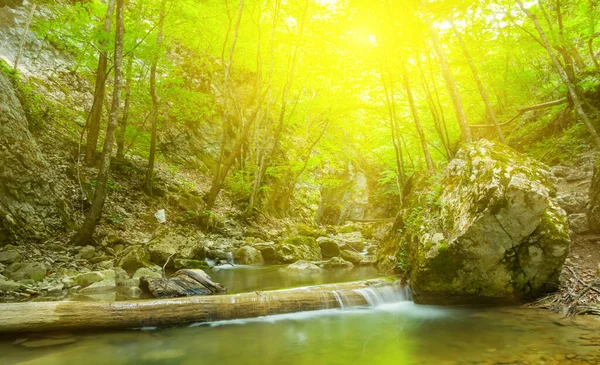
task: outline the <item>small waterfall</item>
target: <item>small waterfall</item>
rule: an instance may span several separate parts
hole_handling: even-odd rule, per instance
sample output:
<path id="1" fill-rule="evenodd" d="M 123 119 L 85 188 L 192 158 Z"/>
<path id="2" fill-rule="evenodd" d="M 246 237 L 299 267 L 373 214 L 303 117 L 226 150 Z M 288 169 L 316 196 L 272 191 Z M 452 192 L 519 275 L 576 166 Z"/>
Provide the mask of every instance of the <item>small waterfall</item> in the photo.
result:
<path id="1" fill-rule="evenodd" d="M 352 290 L 356 293 L 362 296 L 367 302 L 370 307 L 376 307 L 385 304 L 387 304 L 408 301 L 412 301 L 408 287 L 403 286 L 398 283 L 394 283 L 393 285 L 381 285 Z"/>
<path id="2" fill-rule="evenodd" d="M 336 300 L 339 304 L 341 309 L 344 310 L 345 307 L 342 299 L 339 293 L 335 290 L 333 290 L 332 293 Z"/>

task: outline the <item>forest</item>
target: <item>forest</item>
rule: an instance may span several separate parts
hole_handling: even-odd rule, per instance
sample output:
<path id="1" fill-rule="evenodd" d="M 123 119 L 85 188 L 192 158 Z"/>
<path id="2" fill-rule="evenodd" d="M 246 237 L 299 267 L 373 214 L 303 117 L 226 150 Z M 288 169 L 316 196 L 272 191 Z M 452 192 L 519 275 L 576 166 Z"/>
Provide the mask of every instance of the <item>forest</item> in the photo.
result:
<path id="1" fill-rule="evenodd" d="M 190 363 L 197 357 L 229 363 L 246 355 L 249 363 L 400 364 L 599 364 L 600 263 L 600 3 L 592 0 L 32 0 L 0 0 L 0 349 L 10 364 L 109 363 Z"/>

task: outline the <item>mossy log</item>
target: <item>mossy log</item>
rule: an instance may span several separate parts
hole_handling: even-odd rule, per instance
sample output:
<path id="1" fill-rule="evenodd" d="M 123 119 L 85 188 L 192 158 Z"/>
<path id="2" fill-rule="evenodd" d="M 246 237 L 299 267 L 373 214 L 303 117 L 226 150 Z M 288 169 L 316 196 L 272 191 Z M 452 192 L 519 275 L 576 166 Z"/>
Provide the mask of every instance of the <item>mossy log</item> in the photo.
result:
<path id="1" fill-rule="evenodd" d="M 322 285 L 280 290 L 225 295 L 197 296 L 178 298 L 112 302 L 85 302 L 69 301 L 13 303 L 0 304 L 0 333 L 25 333 L 34 332 L 108 330 L 162 326 L 170 326 L 244 318 L 250 318 L 269 315 L 326 309 L 340 307 L 339 297 L 344 298 L 344 307 L 366 305 L 367 301 L 356 289 L 393 284 L 385 279 L 377 279 L 365 281 Z"/>

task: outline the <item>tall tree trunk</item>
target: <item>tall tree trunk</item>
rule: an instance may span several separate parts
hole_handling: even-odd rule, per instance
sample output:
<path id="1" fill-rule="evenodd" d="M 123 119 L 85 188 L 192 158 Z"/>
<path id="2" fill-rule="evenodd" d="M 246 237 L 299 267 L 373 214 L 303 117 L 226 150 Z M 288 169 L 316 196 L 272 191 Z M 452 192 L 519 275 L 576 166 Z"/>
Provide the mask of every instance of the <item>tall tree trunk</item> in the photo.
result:
<path id="1" fill-rule="evenodd" d="M 416 130 L 417 131 L 422 148 L 428 170 L 433 171 L 434 167 L 425 136 L 419 117 L 417 108 L 416 107 L 408 73 L 404 61 L 401 61 L 401 64 L 403 76 L 403 82 L 409 103 L 410 108 Z"/>
<path id="2" fill-rule="evenodd" d="M 453 21 L 451 21 L 452 28 L 458 40 L 464 55 L 468 62 L 470 68 L 472 72 L 478 88 L 480 94 L 485 104 L 486 109 L 489 116 L 494 126 L 499 138 L 502 143 L 506 144 L 506 140 L 503 133 L 501 129 L 495 113 L 492 106 L 486 89 L 480 77 L 472 58 L 460 33 L 457 29 Z"/>
<path id="3" fill-rule="evenodd" d="M 438 34 L 433 25 L 429 15 L 425 15 L 431 40 L 435 50 L 435 52 L 452 101 L 458 123 L 460 127 L 463 141 L 468 143 L 472 142 L 472 138 L 466 115 L 458 89 L 453 77 L 445 54 L 440 41 Z M 425 0 L 421 0 L 422 5 L 425 6 Z"/>
<path id="4" fill-rule="evenodd" d="M 162 0 L 161 4 L 159 24 L 158 28 L 156 44 L 157 46 L 156 53 L 153 58 L 150 73 L 150 92 L 152 100 L 152 116 L 151 139 L 148 165 L 144 185 L 146 192 L 150 195 L 152 195 L 154 169 L 156 149 L 157 137 L 158 111 L 159 105 L 156 89 L 156 78 L 157 66 L 162 44 L 163 36 L 163 30 L 166 0 Z"/>
<path id="5" fill-rule="evenodd" d="M 227 138 L 229 130 L 229 118 L 228 113 L 229 101 L 232 97 L 229 85 L 230 74 L 239 32 L 239 28 L 243 14 L 244 4 L 244 0 L 240 0 L 238 10 L 238 14 L 227 62 L 225 65 L 222 92 L 223 101 L 222 124 L 222 133 L 219 156 L 215 169 L 210 191 L 206 196 L 207 210 L 211 210 L 214 205 L 217 196 L 221 189 L 226 176 L 224 173 L 225 168 L 224 164 L 226 152 Z M 240 153 L 243 146 L 239 145 Z M 227 46 L 224 42 L 223 49 Z M 228 171 L 230 166 L 225 169 Z"/>
<path id="6" fill-rule="evenodd" d="M 116 136 L 117 146 L 117 152 L 116 154 L 117 160 L 123 160 L 125 152 L 125 139 L 130 106 L 131 96 L 132 67 L 133 63 L 133 55 L 130 56 L 126 70 L 125 98 L 122 116 L 119 124 L 118 129 Z"/>
<path id="7" fill-rule="evenodd" d="M 91 241 L 94 230 L 97 223 L 101 216 L 107 190 L 107 183 L 109 175 L 111 158 L 113 147 L 115 131 L 118 123 L 118 116 L 120 101 L 120 93 L 122 74 L 123 41 L 124 35 L 124 11 L 123 7 L 124 0 L 116 0 L 116 17 L 117 25 L 115 41 L 114 60 L 114 86 L 112 102 L 103 150 L 102 157 L 96 180 L 96 187 L 90 209 L 85 218 L 83 225 L 71 241 L 74 245 L 84 245 Z"/>
<path id="8" fill-rule="evenodd" d="M 439 138 L 443 145 L 446 159 L 449 160 L 451 155 L 449 143 L 446 139 L 446 134 L 444 133 L 444 129 L 434 100 L 423 69 L 420 61 L 417 61 L 420 73 L 421 79 L 422 87 L 425 92 L 427 100 L 434 124 L 435 128 Z"/>
<path id="9" fill-rule="evenodd" d="M 388 87 L 383 70 L 382 68 L 381 76 L 384 89 L 389 116 L 391 135 L 395 153 L 396 167 L 396 180 L 399 196 L 402 196 L 404 185 L 405 173 L 403 152 L 397 136 L 398 131 L 396 129 L 397 124 L 396 119 L 395 100 L 393 94 L 393 84 Z"/>
<path id="10" fill-rule="evenodd" d="M 107 59 L 106 40 L 100 42 L 101 49 L 96 74 L 96 80 L 93 104 L 87 126 L 86 152 L 85 159 L 86 164 L 90 166 L 94 164 L 96 155 L 96 150 L 99 134 L 103 107 L 105 95 L 105 87 L 107 75 Z M 114 11 L 115 0 L 109 0 L 104 25 L 104 34 L 107 40 L 110 35 L 112 23 L 112 15 Z"/>
<path id="11" fill-rule="evenodd" d="M 600 137 L 597 132 L 590 119 L 583 109 L 582 104 L 576 90 L 575 86 L 570 82 L 569 78 L 563 69 L 550 44 L 535 14 L 531 13 L 523 4 L 522 0 L 517 0 L 518 5 L 522 10 L 532 21 L 553 63 L 556 70 L 559 74 L 563 82 L 567 88 L 575 109 L 589 130 L 592 140 L 598 149 L 600 146 Z"/>

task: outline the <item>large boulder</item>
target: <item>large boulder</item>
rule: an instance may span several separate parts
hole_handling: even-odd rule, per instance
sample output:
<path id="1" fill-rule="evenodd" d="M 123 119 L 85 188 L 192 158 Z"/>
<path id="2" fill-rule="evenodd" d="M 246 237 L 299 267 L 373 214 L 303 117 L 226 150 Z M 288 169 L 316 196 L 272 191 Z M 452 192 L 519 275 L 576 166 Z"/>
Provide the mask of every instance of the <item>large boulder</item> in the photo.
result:
<path id="1" fill-rule="evenodd" d="M 289 263 L 301 260 L 316 261 L 321 260 L 321 250 L 315 238 L 304 236 L 295 236 L 286 239 L 282 242 L 276 245 L 274 255 L 276 261 L 284 263 Z"/>
<path id="2" fill-rule="evenodd" d="M 145 267 L 152 267 L 153 265 L 150 260 L 150 256 L 144 247 L 140 245 L 135 245 L 127 248 L 120 253 L 120 256 L 117 262 L 117 266 L 122 268 L 130 274 L 135 273 L 139 269 Z"/>
<path id="3" fill-rule="evenodd" d="M 545 165 L 524 156 L 505 146 L 483 140 L 462 148 L 440 176 L 413 177 L 405 193 L 403 208 L 379 256 L 380 261 L 401 269 L 408 277 L 415 301 L 425 303 L 491 302 L 529 300 L 557 288 L 560 272 L 569 250 L 570 240 L 566 214 L 555 202 L 553 187 L 553 180 Z"/>

